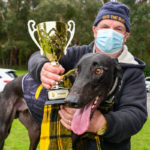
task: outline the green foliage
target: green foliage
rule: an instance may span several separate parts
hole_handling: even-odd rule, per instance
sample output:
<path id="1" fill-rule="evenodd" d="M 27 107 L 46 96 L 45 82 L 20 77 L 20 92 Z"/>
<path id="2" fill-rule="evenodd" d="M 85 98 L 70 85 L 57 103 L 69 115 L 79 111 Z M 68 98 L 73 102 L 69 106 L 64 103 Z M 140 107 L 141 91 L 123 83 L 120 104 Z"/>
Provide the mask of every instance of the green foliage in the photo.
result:
<path id="1" fill-rule="evenodd" d="M 145 61 L 147 65 L 145 69 L 145 74 L 148 75 L 150 71 L 150 27 L 150 11 L 149 13 L 150 7 L 150 3 L 142 2 L 135 4 L 133 0 L 132 1 L 128 1 L 127 3 L 130 8 L 130 14 L 131 28 L 131 32 L 130 37 L 128 40 L 127 44 L 129 48 L 130 51 L 137 57 Z M 124 2 L 126 3 L 125 0 Z"/>
<path id="2" fill-rule="evenodd" d="M 92 26 L 97 13 L 102 5 L 102 1 L 94 0 L 56 0 L 58 1 L 50 0 L 12 0 L 7 2 L 0 1 L 0 38 L 0 65 L 3 66 L 9 65 L 10 66 L 16 65 L 20 66 L 26 65 L 29 57 L 34 51 L 38 50 L 37 46 L 34 43 L 29 35 L 27 27 L 27 23 L 29 19 L 35 20 L 36 24 L 47 21 L 61 21 L 66 23 L 70 20 L 74 20 L 76 24 L 76 28 L 75 35 L 72 42 L 72 45 L 76 44 L 78 45 L 85 44 L 89 44 L 94 39 L 93 36 Z M 128 5 L 130 9 L 131 20 L 131 29 L 130 36 L 127 42 L 129 49 L 133 54 L 146 62 L 147 66 L 145 70 L 146 76 L 150 71 L 150 25 L 150 3 L 148 3 L 144 0 L 138 3 L 135 3 L 135 0 L 119 0 Z M 106 2 L 109 0 L 102 0 Z"/>
<path id="3" fill-rule="evenodd" d="M 72 43 L 75 44 L 88 44 L 93 40 L 92 27 L 94 19 L 95 18 L 98 11 L 101 6 L 99 2 L 96 0 L 90 1 L 92 0 L 86 0 L 86 3 L 82 3 L 82 1 L 76 0 L 74 0 L 72 3 L 72 0 L 63 0 L 65 1 L 59 0 L 55 1 L 51 0 L 44 0 L 46 1 L 41 1 L 39 5 L 35 10 L 31 11 L 30 16 L 30 20 L 31 18 L 35 20 L 37 24 L 41 22 L 53 20 L 56 21 L 62 21 L 66 23 L 69 21 L 67 20 L 74 20 L 76 24 L 76 29 L 75 36 Z M 43 12 L 44 9 L 44 14 Z"/>

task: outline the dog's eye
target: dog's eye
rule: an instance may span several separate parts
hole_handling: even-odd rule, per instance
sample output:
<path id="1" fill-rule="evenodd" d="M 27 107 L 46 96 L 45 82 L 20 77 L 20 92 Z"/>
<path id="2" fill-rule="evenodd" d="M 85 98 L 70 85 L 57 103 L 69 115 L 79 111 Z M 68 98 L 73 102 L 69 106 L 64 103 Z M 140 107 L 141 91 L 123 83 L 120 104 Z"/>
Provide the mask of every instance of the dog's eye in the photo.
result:
<path id="1" fill-rule="evenodd" d="M 103 69 L 101 68 L 97 68 L 95 72 L 97 74 L 102 74 L 103 73 Z"/>

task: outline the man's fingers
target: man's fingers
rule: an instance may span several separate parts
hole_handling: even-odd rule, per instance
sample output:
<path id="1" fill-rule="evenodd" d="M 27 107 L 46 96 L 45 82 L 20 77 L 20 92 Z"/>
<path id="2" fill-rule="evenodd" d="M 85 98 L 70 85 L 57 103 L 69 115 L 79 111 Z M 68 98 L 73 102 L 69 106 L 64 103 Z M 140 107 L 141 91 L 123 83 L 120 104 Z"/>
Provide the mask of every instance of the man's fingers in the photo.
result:
<path id="1" fill-rule="evenodd" d="M 67 112 L 63 110 L 59 110 L 59 114 L 62 119 L 65 120 L 66 123 L 69 119 L 71 121 L 73 117 L 72 115 L 67 113 Z"/>
<path id="2" fill-rule="evenodd" d="M 51 72 L 57 74 L 63 74 L 65 70 L 61 65 L 57 66 L 58 65 L 53 65 L 50 63 L 45 63 L 42 69 L 47 72 Z"/>
<path id="3" fill-rule="evenodd" d="M 61 65 L 59 67 L 60 71 L 60 75 L 64 74 L 65 70 Z"/>
<path id="4" fill-rule="evenodd" d="M 77 109 L 76 108 L 72 108 L 65 106 L 63 106 L 63 108 L 62 107 L 61 105 L 61 108 L 65 110 L 66 112 L 72 115 L 74 115 L 74 113 L 75 113 Z"/>
<path id="5" fill-rule="evenodd" d="M 50 63 L 46 63 L 44 64 L 42 69 L 44 70 L 42 71 L 48 72 L 52 72 L 58 74 L 59 72 L 59 71 L 58 67 L 57 67 L 53 65 L 49 62 Z"/>
<path id="6" fill-rule="evenodd" d="M 63 125 L 64 126 L 68 129 L 71 130 L 71 124 L 67 124 L 62 118 L 60 121 Z"/>
<path id="7" fill-rule="evenodd" d="M 42 83 L 43 87 L 47 89 L 51 89 L 52 87 L 52 86 L 48 84 Z"/>
<path id="8" fill-rule="evenodd" d="M 49 82 L 45 80 L 47 80 L 52 79 L 50 80 L 59 81 L 61 80 L 61 76 L 58 75 L 50 72 L 46 72 L 46 71 L 42 73 L 41 76 L 41 81 L 44 82 Z"/>
<path id="9" fill-rule="evenodd" d="M 65 70 L 64 69 L 61 65 L 55 65 L 55 66 L 53 65 L 49 62 L 48 62 L 44 64 L 42 68 L 41 73 L 40 75 L 42 84 L 44 88 L 49 89 L 51 88 L 51 86 L 56 84 L 56 82 L 58 82 L 62 80 L 61 76 L 60 75 L 64 73 Z"/>
<path id="10" fill-rule="evenodd" d="M 63 125 L 68 129 L 70 130 L 71 128 L 71 124 L 74 114 L 77 109 L 70 108 L 66 106 L 62 105 L 60 107 L 59 114 L 61 118 L 61 120 L 60 120 Z"/>

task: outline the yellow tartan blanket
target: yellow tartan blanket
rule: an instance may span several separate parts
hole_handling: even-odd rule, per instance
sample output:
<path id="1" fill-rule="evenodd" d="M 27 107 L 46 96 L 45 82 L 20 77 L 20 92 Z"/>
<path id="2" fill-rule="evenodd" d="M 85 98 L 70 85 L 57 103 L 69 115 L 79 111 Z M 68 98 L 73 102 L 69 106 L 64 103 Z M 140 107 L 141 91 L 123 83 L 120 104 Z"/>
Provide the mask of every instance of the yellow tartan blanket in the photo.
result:
<path id="1" fill-rule="evenodd" d="M 73 150 L 72 139 L 72 132 L 64 127 L 61 123 L 60 121 L 60 117 L 58 113 L 59 107 L 58 105 L 45 105 L 44 110 L 43 120 L 42 123 L 41 128 L 40 145 L 40 150 Z M 86 139 L 89 138 L 95 140 L 95 144 L 96 150 L 101 150 L 100 145 L 100 141 L 99 136 L 94 134 L 90 135 L 91 134 L 87 134 L 83 135 L 83 138 L 81 138 L 78 144 L 85 145 Z M 87 148 L 85 148 L 85 150 L 89 149 Z M 94 149 L 91 150 L 95 150 L 95 147 Z M 85 147 L 87 147 L 86 145 Z M 84 150 L 83 148 L 82 150 Z"/>
<path id="2" fill-rule="evenodd" d="M 60 116 L 58 114 L 59 106 L 57 105 L 45 105 L 44 110 L 43 120 L 42 122 L 41 129 L 40 146 L 40 150 L 72 150 L 72 142 L 71 131 L 65 128 L 60 122 Z"/>

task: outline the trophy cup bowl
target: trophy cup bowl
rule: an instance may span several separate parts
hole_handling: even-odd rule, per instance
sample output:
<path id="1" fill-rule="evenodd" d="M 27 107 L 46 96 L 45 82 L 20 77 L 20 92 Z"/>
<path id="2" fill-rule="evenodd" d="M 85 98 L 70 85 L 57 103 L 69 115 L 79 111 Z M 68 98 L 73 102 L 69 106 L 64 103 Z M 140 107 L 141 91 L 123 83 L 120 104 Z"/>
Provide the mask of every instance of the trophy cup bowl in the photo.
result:
<path id="1" fill-rule="evenodd" d="M 75 30 L 75 25 L 74 21 L 70 20 L 67 24 L 62 22 L 54 21 L 49 21 L 40 23 L 35 26 L 35 24 L 36 24 L 34 20 L 29 20 L 28 23 L 28 30 L 31 37 L 40 50 L 41 55 L 45 55 L 52 65 L 59 65 L 59 63 L 58 62 L 62 55 L 67 53 L 67 49 L 73 38 Z M 68 89 L 61 86 L 63 81 L 59 81 L 61 82 L 56 82 L 56 85 L 52 86 L 52 90 L 48 90 L 48 99 L 51 100 L 64 99 L 68 94 Z M 34 33 L 37 32 L 37 34 L 38 40 L 36 40 Z M 68 32 L 70 33 L 70 38 L 67 37 L 69 37 Z"/>

